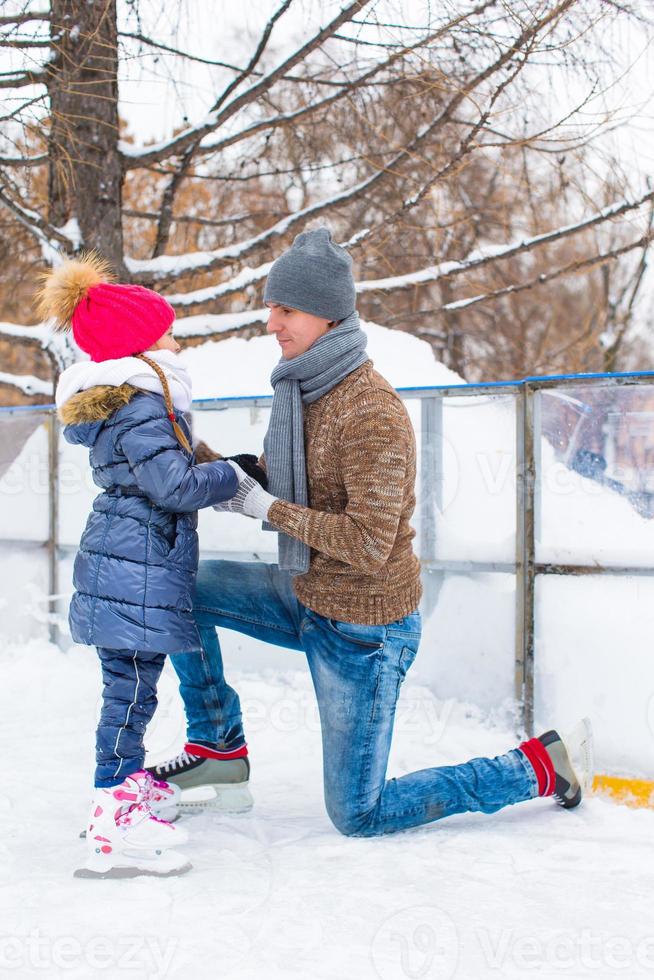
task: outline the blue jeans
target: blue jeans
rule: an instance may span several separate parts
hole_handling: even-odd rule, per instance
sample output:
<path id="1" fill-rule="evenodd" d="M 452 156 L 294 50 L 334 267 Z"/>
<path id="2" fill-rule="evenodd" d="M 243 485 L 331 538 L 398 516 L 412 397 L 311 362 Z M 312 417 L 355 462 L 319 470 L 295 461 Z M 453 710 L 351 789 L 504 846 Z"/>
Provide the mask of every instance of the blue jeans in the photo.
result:
<path id="1" fill-rule="evenodd" d="M 145 755 L 144 742 L 145 730 L 157 707 L 156 688 L 166 658 L 166 654 L 98 647 L 103 679 L 103 702 L 96 734 L 96 764 L 95 787 L 112 787 L 120 784 L 129 775 L 143 768 Z"/>
<path id="2" fill-rule="evenodd" d="M 372 836 L 408 829 L 457 813 L 469 811 L 494 812 L 505 806 L 538 796 L 536 776 L 524 753 L 516 749 L 496 758 L 478 758 L 461 765 L 429 768 L 394 779 L 385 779 L 396 706 L 402 682 L 418 651 L 422 623 L 418 612 L 388 624 L 367 626 L 328 619 L 297 602 L 290 577 L 275 565 L 218 560 L 200 562 L 194 603 L 195 617 L 201 632 L 203 653 L 172 656 L 186 710 L 189 742 L 203 742 L 218 749 L 233 750 L 245 744 L 238 694 L 226 684 L 216 627 L 227 628 L 280 646 L 305 652 L 317 699 L 322 732 L 325 803 L 330 818 L 338 830 L 347 835 Z"/>

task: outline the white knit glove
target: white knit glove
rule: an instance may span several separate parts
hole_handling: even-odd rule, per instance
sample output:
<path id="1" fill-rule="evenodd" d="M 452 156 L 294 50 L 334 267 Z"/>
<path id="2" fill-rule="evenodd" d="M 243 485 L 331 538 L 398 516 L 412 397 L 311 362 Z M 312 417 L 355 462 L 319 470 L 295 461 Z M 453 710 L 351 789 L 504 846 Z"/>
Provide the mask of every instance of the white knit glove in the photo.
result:
<path id="1" fill-rule="evenodd" d="M 278 499 L 262 488 L 258 482 L 246 474 L 238 464 L 231 460 L 227 460 L 228 464 L 233 468 L 239 480 L 239 485 L 235 495 L 230 499 L 214 506 L 214 510 L 243 514 L 263 521 L 267 520 L 269 510 L 273 503 Z"/>

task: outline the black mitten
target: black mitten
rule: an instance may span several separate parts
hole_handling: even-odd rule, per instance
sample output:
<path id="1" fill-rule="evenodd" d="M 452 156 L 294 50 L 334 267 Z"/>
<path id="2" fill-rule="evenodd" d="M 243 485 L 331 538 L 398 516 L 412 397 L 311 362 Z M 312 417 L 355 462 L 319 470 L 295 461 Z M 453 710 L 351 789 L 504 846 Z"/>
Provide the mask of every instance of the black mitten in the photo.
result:
<path id="1" fill-rule="evenodd" d="M 259 465 L 257 456 L 253 454 L 239 454 L 225 457 L 224 460 L 232 460 L 249 476 L 256 480 L 264 490 L 268 490 L 268 479 L 265 470 Z"/>

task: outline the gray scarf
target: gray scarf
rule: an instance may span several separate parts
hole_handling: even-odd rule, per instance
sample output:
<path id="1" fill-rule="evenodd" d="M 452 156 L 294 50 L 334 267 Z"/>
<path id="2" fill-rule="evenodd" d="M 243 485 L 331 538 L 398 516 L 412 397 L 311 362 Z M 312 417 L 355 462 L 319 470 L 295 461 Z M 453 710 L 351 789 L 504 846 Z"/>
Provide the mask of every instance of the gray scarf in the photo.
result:
<path id="1" fill-rule="evenodd" d="M 284 500 L 304 506 L 308 506 L 308 496 L 304 438 L 304 418 L 303 405 L 312 403 L 328 392 L 368 359 L 366 352 L 367 337 L 360 326 L 358 313 L 356 311 L 321 337 L 303 354 L 288 360 L 282 358 L 272 372 L 271 381 L 274 391 L 270 421 L 264 444 L 270 493 Z M 279 531 L 279 567 L 296 575 L 305 573 L 309 570 L 310 548 L 303 542 Z M 264 530 L 278 530 L 273 526 L 264 522 Z"/>

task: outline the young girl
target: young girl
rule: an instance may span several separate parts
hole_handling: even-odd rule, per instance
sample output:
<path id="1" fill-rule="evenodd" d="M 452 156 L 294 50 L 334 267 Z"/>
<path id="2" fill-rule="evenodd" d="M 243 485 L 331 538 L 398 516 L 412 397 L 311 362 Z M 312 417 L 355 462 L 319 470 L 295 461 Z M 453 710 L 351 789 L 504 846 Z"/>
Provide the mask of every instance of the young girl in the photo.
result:
<path id="1" fill-rule="evenodd" d="M 40 296 L 41 314 L 54 318 L 58 329 L 71 329 L 77 345 L 91 357 L 62 372 L 55 399 L 67 442 L 89 447 L 94 482 L 103 490 L 95 500 L 76 555 L 69 619 L 73 640 L 97 647 L 104 682 L 102 710 L 97 730 L 95 789 L 87 831 L 87 861 L 75 874 L 82 877 L 129 877 L 137 874 L 178 875 L 191 867 L 172 847 L 186 842 L 186 832 L 160 817 L 174 815 L 176 787 L 154 779 L 144 768 L 143 734 L 156 708 L 156 687 L 167 654 L 202 650 L 192 611 L 192 596 L 198 564 L 197 510 L 230 499 L 238 489 L 240 469 L 221 459 L 195 465 L 185 413 L 191 406 L 191 379 L 175 358 L 181 349 L 171 335 L 175 311 L 161 295 L 140 286 L 112 283 L 106 263 L 93 253 L 66 262 L 46 276 Z"/>

